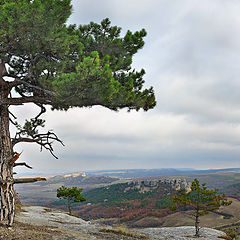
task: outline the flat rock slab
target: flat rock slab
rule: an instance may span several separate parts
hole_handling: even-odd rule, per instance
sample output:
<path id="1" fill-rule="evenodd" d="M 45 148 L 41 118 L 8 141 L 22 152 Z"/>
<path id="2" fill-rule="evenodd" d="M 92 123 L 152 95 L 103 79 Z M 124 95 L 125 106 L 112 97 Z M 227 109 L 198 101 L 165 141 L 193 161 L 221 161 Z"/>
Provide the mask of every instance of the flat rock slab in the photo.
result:
<path id="1" fill-rule="evenodd" d="M 80 229 L 78 230 L 84 231 L 96 229 L 96 227 L 88 222 L 76 217 L 67 214 L 58 210 L 46 208 L 39 206 L 24 206 L 26 207 L 22 207 L 23 212 L 22 212 L 16 217 L 17 221 L 34 225 L 39 226 L 57 227 L 61 227 L 63 229 L 71 230 L 75 230 Z"/>
<path id="2" fill-rule="evenodd" d="M 92 224 L 77 217 L 71 216 L 60 210 L 52 209 L 47 208 L 39 206 L 26 206 L 22 207 L 23 211 L 17 214 L 16 219 L 17 222 L 24 223 L 37 226 L 45 226 L 54 231 L 62 232 L 63 236 L 62 235 L 61 240 L 69 239 L 74 240 L 121 240 L 139 239 L 125 236 L 108 233 L 102 233 L 98 231 L 103 227 L 96 225 Z M 150 240 L 216 240 L 220 240 L 219 236 L 225 235 L 223 232 L 216 230 L 208 228 L 201 228 L 200 233 L 201 237 L 199 238 L 194 237 L 195 232 L 195 228 L 190 226 L 185 226 L 183 227 L 175 227 L 153 228 L 147 228 L 135 230 L 138 233 L 145 236 Z M 54 237 L 51 239 L 60 239 Z"/>
<path id="3" fill-rule="evenodd" d="M 63 232 L 68 235 L 73 237 L 71 239 L 92 240 L 99 239 L 93 235 L 96 232 L 98 232 L 96 225 L 91 225 L 90 222 L 85 221 L 79 218 L 69 215 L 64 212 L 55 209 L 51 209 L 39 206 L 25 206 L 21 208 L 23 211 L 19 213 L 16 217 L 16 221 L 32 225 L 39 226 L 45 226 L 51 229 Z"/>
<path id="4" fill-rule="evenodd" d="M 194 237 L 195 231 L 195 227 L 189 226 L 184 226 L 182 227 L 173 227 L 153 228 L 145 228 L 141 230 L 141 232 L 149 237 L 149 239 L 154 240 L 197 240 L 195 239 L 204 240 L 217 240 L 222 239 L 218 237 L 220 236 L 225 236 L 224 232 L 213 229 L 207 228 L 201 228 L 200 231 L 200 237 L 198 238 Z"/>

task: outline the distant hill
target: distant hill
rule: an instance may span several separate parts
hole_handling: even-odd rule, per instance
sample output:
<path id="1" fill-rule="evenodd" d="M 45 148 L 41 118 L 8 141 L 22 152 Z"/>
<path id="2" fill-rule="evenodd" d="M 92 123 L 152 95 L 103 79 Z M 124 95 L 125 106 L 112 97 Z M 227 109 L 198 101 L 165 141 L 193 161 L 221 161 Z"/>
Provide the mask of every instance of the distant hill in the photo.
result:
<path id="1" fill-rule="evenodd" d="M 237 184 L 233 184 L 229 185 L 226 187 L 220 190 L 223 192 L 226 193 L 227 196 L 230 197 L 237 199 L 240 201 L 240 183 L 235 183 Z"/>
<path id="2" fill-rule="evenodd" d="M 42 182 L 41 185 L 57 184 L 61 184 L 66 186 L 69 187 L 73 186 L 85 188 L 91 188 L 93 184 L 94 185 L 109 184 L 119 180 L 119 178 L 106 176 L 86 176 L 86 174 L 84 173 L 75 173 L 71 174 L 63 175 L 58 175 L 50 178 L 46 181 L 48 182 Z"/>
<path id="3" fill-rule="evenodd" d="M 108 224 L 111 218 L 117 218 L 121 222 L 128 222 L 128 224 L 134 225 L 134 222 L 144 217 L 149 216 L 161 217 L 167 215 L 171 212 L 168 208 L 170 204 L 170 195 L 176 192 L 169 183 L 159 183 L 153 186 L 149 185 L 135 185 L 128 183 L 115 184 L 90 190 L 84 193 L 87 199 L 87 202 L 82 204 L 75 204 L 73 208 L 77 214 L 86 220 L 102 218 L 105 218 Z M 50 204 L 51 207 L 65 208 L 65 200 L 59 200 Z"/>
<path id="4" fill-rule="evenodd" d="M 165 182 L 176 182 L 176 189 L 179 184 L 185 184 L 184 180 L 185 178 L 189 184 L 194 178 L 198 178 L 202 182 L 206 182 L 208 187 L 212 188 L 216 187 L 228 194 L 226 195 L 239 200 L 240 184 L 240 172 L 236 169 L 198 171 L 193 175 L 194 170 L 187 169 L 177 170 L 182 173 L 178 175 L 170 175 L 175 172 L 169 169 L 169 176 L 153 176 L 151 175 L 160 171 L 150 170 L 142 171 L 137 170 L 127 174 L 136 174 L 144 173 L 137 178 L 121 178 L 116 176 L 118 174 L 122 175 L 127 173 L 116 170 L 112 172 L 105 172 L 104 176 L 95 175 L 89 176 L 88 173 L 77 173 L 58 175 L 50 178 L 45 182 L 39 182 L 31 184 L 24 184 L 16 185 L 16 189 L 23 204 L 49 206 L 65 209 L 64 201 L 59 201 L 56 197 L 56 189 L 63 185 L 68 187 L 75 186 L 80 187 L 84 189 L 84 193 L 87 197 L 87 202 L 81 205 L 76 204 L 74 208 L 75 212 L 80 216 L 86 219 L 95 219 L 110 224 L 122 222 L 131 226 L 143 227 L 164 226 L 176 226 L 176 221 L 184 225 L 190 224 L 192 220 L 187 218 L 181 214 L 170 214 L 168 207 L 170 202 L 169 197 L 174 191 L 168 184 L 156 185 L 156 182 L 167 180 Z M 229 220 L 224 218 L 225 214 L 211 215 L 205 221 L 210 224 L 213 218 L 219 217 L 218 222 L 222 225 L 229 224 L 240 218 L 230 217 L 236 215 L 240 202 L 236 202 L 236 207 L 228 212 Z M 145 177 L 148 173 L 151 177 Z M 175 181 L 180 178 L 181 182 Z"/>
<path id="5" fill-rule="evenodd" d="M 217 169 L 213 169 L 199 170 L 191 168 L 161 168 L 159 169 L 121 169 L 105 170 L 101 170 L 85 171 L 86 175 L 89 176 L 107 176 L 121 178 L 134 178 L 162 176 L 175 176 L 188 175 L 215 173 L 220 173 L 220 172 L 224 173 L 231 172 L 240 173 L 240 168 L 233 168 Z M 48 171 L 44 170 L 46 171 L 40 172 L 21 173 L 17 176 L 24 177 L 30 176 L 28 177 L 43 176 L 49 178 L 56 176 L 70 175 L 79 174 L 79 172 L 60 171 L 60 170 L 54 172 L 52 169 L 52 171 Z"/>
<path id="6" fill-rule="evenodd" d="M 185 224 L 189 224 L 193 221 L 191 218 L 185 216 L 185 208 L 183 212 L 175 213 L 169 210 L 171 203 L 170 196 L 176 194 L 176 190 L 180 187 L 189 188 L 190 183 L 183 179 L 179 179 L 169 178 L 170 179 L 128 181 L 130 182 L 126 183 L 114 184 L 103 187 L 92 189 L 84 193 L 87 199 L 87 201 L 81 204 L 77 203 L 73 207 L 74 212 L 82 218 L 86 220 L 95 220 L 105 224 L 115 224 L 124 223 L 131 227 L 156 227 L 165 225 L 166 226 L 180 226 Z M 217 226 L 222 226 L 233 223 L 239 216 L 237 209 L 240 205 L 239 201 L 235 200 L 234 205 L 211 214 L 205 218 L 207 225 L 211 224 L 212 219 L 217 218 Z M 51 207 L 66 209 L 66 202 L 63 200 L 58 200 L 48 205 Z M 239 191 L 240 184 L 238 185 L 233 185 L 235 192 Z M 213 174 L 218 180 L 221 179 L 222 175 Z M 204 173 L 203 178 L 207 177 Z M 212 180 L 211 175 L 210 178 Z"/>
<path id="7" fill-rule="evenodd" d="M 42 182 L 14 185 L 21 199 L 24 204 L 39 205 L 44 205 L 55 200 L 56 200 L 56 189 L 63 185 L 69 187 L 74 186 L 83 188 L 86 191 L 91 189 L 105 186 L 111 184 L 124 183 L 136 178 L 129 178 L 130 175 L 138 176 L 137 180 L 145 179 L 174 178 L 184 178 L 191 182 L 194 178 L 198 178 L 202 182 L 206 182 L 208 187 L 212 188 L 216 187 L 225 191 L 229 185 L 240 184 L 240 171 L 237 169 L 199 170 L 185 169 L 155 169 L 149 170 L 138 169 L 134 170 L 122 170 L 104 171 L 106 172 L 99 171 L 90 173 L 86 172 L 86 177 L 84 173 L 76 173 L 59 175 L 48 178 L 46 182 Z M 237 193 L 236 189 L 231 193 Z M 106 175 L 97 175 L 102 173 Z"/>
<path id="8" fill-rule="evenodd" d="M 112 170 L 91 171 L 87 171 L 87 175 L 90 176 L 108 176 L 122 178 L 142 178 L 146 177 L 167 176 L 178 176 L 191 175 L 202 174 L 206 173 L 207 174 L 211 173 L 230 172 L 236 172 L 240 173 L 240 168 L 219 169 L 198 170 L 190 168 L 162 168 L 160 169 L 132 169 Z"/>
<path id="9" fill-rule="evenodd" d="M 82 173 L 75 173 L 71 174 L 59 175 L 49 178 L 46 182 L 38 182 L 34 183 L 22 184 L 15 185 L 15 188 L 18 193 L 21 200 L 23 204 L 37 205 L 44 206 L 53 201 L 57 200 L 56 194 L 57 188 L 63 185 L 69 187 L 75 186 L 76 187 L 81 188 L 85 191 L 93 188 L 102 187 L 116 182 L 117 183 L 120 181 L 119 178 L 115 178 L 107 176 L 87 176 Z"/>
<path id="10" fill-rule="evenodd" d="M 17 239 L 18 240 L 34 239 L 41 240 L 47 240 L 58 239 L 65 240 L 69 239 L 74 240 L 117 240 L 163 240 L 171 238 L 171 240 L 188 240 L 197 239 L 193 237 L 194 232 L 194 226 L 189 226 L 174 228 L 145 228 L 137 229 L 128 228 L 117 225 L 113 227 L 111 226 L 95 224 L 92 222 L 87 222 L 79 218 L 70 215 L 63 211 L 61 211 L 44 207 L 34 206 L 23 206 L 21 211 L 17 212 L 14 225 L 10 228 L 1 226 L 0 231 L 0 239 L 9 240 Z M 224 236 L 224 239 L 227 239 L 224 232 L 208 228 L 201 228 L 200 232 L 201 236 L 200 240 L 219 240 L 219 236 Z"/>

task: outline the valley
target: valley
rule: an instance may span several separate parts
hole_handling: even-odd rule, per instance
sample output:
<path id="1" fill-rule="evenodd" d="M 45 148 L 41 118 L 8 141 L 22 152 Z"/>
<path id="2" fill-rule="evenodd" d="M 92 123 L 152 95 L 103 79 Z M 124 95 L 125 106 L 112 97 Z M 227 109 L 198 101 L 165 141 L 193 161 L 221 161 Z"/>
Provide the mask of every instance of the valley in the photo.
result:
<path id="1" fill-rule="evenodd" d="M 80 173 L 76 173 L 51 177 L 45 182 L 17 185 L 16 189 L 23 204 L 36 205 L 47 207 L 62 209 L 66 209 L 66 201 L 56 198 L 56 189 L 63 185 L 69 187 L 75 186 L 83 188 L 83 195 L 87 198 L 86 202 L 73 204 L 74 213 L 85 220 L 102 224 L 116 226 L 123 224 L 129 227 L 157 227 L 184 226 L 193 225 L 192 212 L 187 210 L 174 212 L 168 209 L 171 203 L 170 198 L 180 187 L 188 188 L 194 178 L 198 178 L 202 182 L 206 182 L 208 187 L 213 188 L 218 187 L 220 192 L 225 192 L 233 202 L 230 206 L 222 207 L 217 211 L 201 217 L 201 222 L 202 226 L 223 229 L 233 225 L 235 230 L 239 232 L 240 220 L 240 197 L 240 171 L 224 171 L 196 172 L 176 176 L 172 175 L 152 176 L 137 178 L 122 178 L 115 172 L 114 176 L 108 174 L 101 176 L 94 175 L 90 176 Z M 120 175 L 124 174 L 121 171 Z"/>

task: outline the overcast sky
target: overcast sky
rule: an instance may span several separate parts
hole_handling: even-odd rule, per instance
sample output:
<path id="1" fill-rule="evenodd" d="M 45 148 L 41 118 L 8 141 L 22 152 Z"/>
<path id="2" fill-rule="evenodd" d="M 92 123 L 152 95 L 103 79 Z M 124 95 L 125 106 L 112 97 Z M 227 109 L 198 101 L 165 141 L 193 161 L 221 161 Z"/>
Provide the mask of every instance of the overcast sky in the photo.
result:
<path id="1" fill-rule="evenodd" d="M 121 26 L 124 33 L 128 30 L 135 31 L 145 27 L 147 34 L 145 47 L 135 56 L 133 67 L 146 70 L 146 87 L 153 86 L 157 97 L 157 105 L 155 109 L 147 112 L 142 111 L 129 113 L 125 110 L 115 112 L 97 106 L 90 109 L 74 109 L 67 112 L 49 111 L 45 116 L 47 123 L 46 129 L 53 129 L 65 143 L 65 148 L 55 145 L 55 153 L 60 158 L 56 160 L 46 152 L 39 153 L 39 147 L 27 144 L 18 146 L 17 151 L 25 150 L 21 157 L 34 167 L 34 172 L 55 170 L 78 171 L 84 170 L 107 169 L 145 168 L 169 168 L 186 167 L 202 169 L 213 168 L 240 167 L 240 93 L 240 27 L 240 4 L 239 0 L 115 0 L 73 0 L 73 13 L 68 23 L 86 24 L 92 21 L 98 22 L 107 17 L 111 20 L 113 25 Z M 18 108 L 14 111 L 25 117 L 28 111 Z M 26 170 L 18 168 L 18 172 Z"/>

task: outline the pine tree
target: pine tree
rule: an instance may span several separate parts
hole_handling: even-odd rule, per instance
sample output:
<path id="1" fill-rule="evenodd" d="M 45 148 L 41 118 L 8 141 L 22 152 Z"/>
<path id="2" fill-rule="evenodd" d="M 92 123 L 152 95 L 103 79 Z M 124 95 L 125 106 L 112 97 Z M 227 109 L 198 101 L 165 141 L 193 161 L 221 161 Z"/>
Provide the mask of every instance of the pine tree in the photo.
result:
<path id="1" fill-rule="evenodd" d="M 201 235 L 199 233 L 200 227 L 199 225 L 200 223 L 199 217 L 203 215 L 207 214 L 211 211 L 219 209 L 221 206 L 225 205 L 229 205 L 233 202 L 225 200 L 225 194 L 219 194 L 217 188 L 213 189 L 209 189 L 206 187 L 206 183 L 200 184 L 199 180 L 195 178 L 191 185 L 191 191 L 187 191 L 184 189 L 179 189 L 178 194 L 172 197 L 173 204 L 171 207 L 172 210 L 174 210 L 178 207 L 185 206 L 187 206 L 194 211 L 195 223 L 195 236 L 198 237 Z"/>
<path id="2" fill-rule="evenodd" d="M 71 203 L 76 202 L 81 202 L 86 201 L 86 197 L 85 197 L 81 195 L 82 189 L 83 188 L 79 188 L 79 189 L 76 187 L 68 188 L 64 186 L 62 186 L 58 189 L 57 190 L 57 197 L 61 199 L 66 199 L 67 201 L 68 210 L 70 215 L 72 214 L 71 207 Z"/>
<path id="3" fill-rule="evenodd" d="M 20 165 L 30 167 L 25 163 L 16 163 L 19 156 L 13 149 L 16 144 L 23 142 L 33 142 L 48 150 L 54 155 L 52 141 L 62 142 L 53 131 L 41 133 L 39 129 L 43 128 L 46 121 L 40 117 L 46 110 L 47 105 L 51 106 L 52 110 L 67 110 L 74 107 L 91 107 L 95 105 L 99 105 L 116 111 L 124 107 L 137 110 L 142 109 L 146 111 L 154 107 L 156 103 L 152 86 L 148 89 L 143 89 L 144 79 L 143 81 L 144 70 L 137 71 L 131 67 L 133 55 L 145 45 L 143 39 L 146 35 L 145 29 L 133 33 L 129 31 L 123 36 L 119 27 L 111 25 L 109 19 L 105 19 L 99 24 L 92 22 L 86 25 L 66 25 L 67 20 L 71 13 L 71 0 L 0 0 L 0 129 L 0 215 L 0 221 L 7 220 L 8 224 L 12 225 L 14 217 L 14 192 L 13 187 L 14 183 L 44 180 L 39 178 L 24 180 L 13 179 L 13 167 Z M 10 111 L 9 106 L 21 106 L 28 103 L 34 103 L 40 110 L 38 115 L 26 120 L 25 124 L 20 125 Z M 9 124 L 16 126 L 16 134 L 10 137 Z"/>

